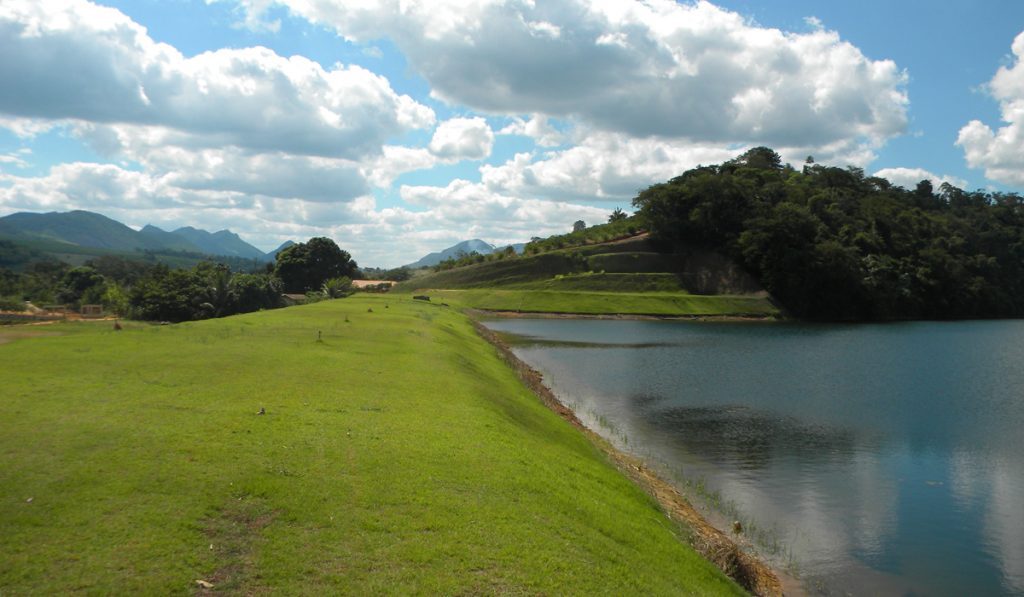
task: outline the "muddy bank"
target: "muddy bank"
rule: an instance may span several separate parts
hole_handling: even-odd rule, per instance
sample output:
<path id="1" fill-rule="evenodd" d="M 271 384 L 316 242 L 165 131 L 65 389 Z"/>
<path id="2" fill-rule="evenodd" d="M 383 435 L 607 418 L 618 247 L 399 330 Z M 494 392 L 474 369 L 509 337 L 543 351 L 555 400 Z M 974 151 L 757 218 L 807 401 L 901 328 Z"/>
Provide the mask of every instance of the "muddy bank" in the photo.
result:
<path id="1" fill-rule="evenodd" d="M 691 546 L 754 595 L 775 596 L 799 594 L 803 592 L 794 579 L 782 577 L 760 560 L 749 553 L 726 533 L 709 523 L 676 488 L 646 467 L 640 459 L 620 451 L 580 421 L 573 411 L 561 403 L 543 383 L 541 375 L 517 357 L 499 337 L 474 318 L 473 324 L 478 333 L 495 347 L 503 359 L 543 403 L 582 432 L 609 457 L 616 467 L 656 500 L 670 518 L 685 523 L 692 531 Z M 477 315 L 491 312 L 475 311 Z"/>

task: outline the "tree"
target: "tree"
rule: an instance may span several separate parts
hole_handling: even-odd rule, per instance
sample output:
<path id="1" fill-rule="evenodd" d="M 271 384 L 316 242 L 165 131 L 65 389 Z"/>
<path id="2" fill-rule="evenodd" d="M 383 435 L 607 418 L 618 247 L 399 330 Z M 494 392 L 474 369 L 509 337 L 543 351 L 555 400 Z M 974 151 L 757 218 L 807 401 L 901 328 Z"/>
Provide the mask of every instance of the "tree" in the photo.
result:
<path id="1" fill-rule="evenodd" d="M 251 274 L 240 273 L 233 275 L 229 284 L 231 293 L 235 300 L 235 312 L 242 313 L 257 311 L 263 309 L 272 309 L 282 306 L 282 285 L 279 279 L 267 273 Z"/>
<path id="2" fill-rule="evenodd" d="M 581 232 L 586 229 L 586 223 L 582 220 L 577 220 L 573 225 L 573 232 Z"/>
<path id="3" fill-rule="evenodd" d="M 233 294 L 230 283 L 232 276 L 229 268 L 223 265 L 203 262 L 195 266 L 195 273 L 205 281 L 204 290 L 201 300 L 201 305 L 209 305 L 211 316 L 220 317 L 233 313 L 235 308 L 236 298 Z"/>
<path id="4" fill-rule="evenodd" d="M 609 216 L 608 222 L 613 223 L 625 220 L 627 216 L 624 211 L 617 207 Z"/>
<path id="5" fill-rule="evenodd" d="M 177 322 L 203 318 L 211 315 L 201 306 L 208 289 L 207 281 L 194 270 L 171 270 L 165 266 L 157 266 L 152 269 L 146 277 L 140 280 L 131 290 L 130 301 L 134 317 L 139 319 Z"/>
<path id="6" fill-rule="evenodd" d="M 94 303 L 100 300 L 105 290 L 105 279 L 94 268 L 87 266 L 80 266 L 67 271 L 62 278 L 58 294 L 58 298 L 61 302 L 76 305 Z"/>
<path id="7" fill-rule="evenodd" d="M 782 161 L 781 156 L 773 150 L 766 147 L 761 146 L 750 149 L 746 152 L 732 161 L 734 164 L 751 168 L 770 170 L 778 170 L 782 169 Z"/>
<path id="8" fill-rule="evenodd" d="M 318 291 L 326 280 L 333 278 L 347 277 L 352 278 L 356 274 L 358 266 L 349 253 L 339 248 L 333 240 L 317 236 L 306 243 L 300 243 L 290 246 L 277 254 L 274 273 L 282 280 L 285 291 L 291 293 L 303 293 L 311 291 Z"/>

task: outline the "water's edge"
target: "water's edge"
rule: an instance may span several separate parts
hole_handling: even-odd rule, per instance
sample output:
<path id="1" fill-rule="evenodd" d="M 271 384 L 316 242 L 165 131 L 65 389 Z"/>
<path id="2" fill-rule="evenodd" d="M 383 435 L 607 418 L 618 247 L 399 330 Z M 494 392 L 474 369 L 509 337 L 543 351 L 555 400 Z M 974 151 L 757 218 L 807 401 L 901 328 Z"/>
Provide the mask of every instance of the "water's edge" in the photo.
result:
<path id="1" fill-rule="evenodd" d="M 474 317 L 470 317 L 474 328 L 481 337 L 495 347 L 499 355 L 529 389 L 551 410 L 575 427 L 609 458 L 618 470 L 656 500 L 669 518 L 687 525 L 692 531 L 691 547 L 754 595 L 766 596 L 798 595 L 806 593 L 796 579 L 774 570 L 735 541 L 724 531 L 716 527 L 700 514 L 676 488 L 647 467 L 641 459 L 619 450 L 598 433 L 584 425 L 572 410 L 560 402 L 549 388 L 543 384 L 542 375 L 523 361 L 492 331 Z"/>

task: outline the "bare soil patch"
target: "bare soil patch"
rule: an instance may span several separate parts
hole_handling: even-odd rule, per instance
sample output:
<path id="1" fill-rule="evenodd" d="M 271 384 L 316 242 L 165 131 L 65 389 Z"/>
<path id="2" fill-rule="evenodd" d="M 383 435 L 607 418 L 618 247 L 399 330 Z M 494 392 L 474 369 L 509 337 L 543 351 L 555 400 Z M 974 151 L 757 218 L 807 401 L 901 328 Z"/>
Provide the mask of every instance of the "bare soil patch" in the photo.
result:
<path id="1" fill-rule="evenodd" d="M 207 520 L 205 528 L 206 537 L 210 541 L 209 548 L 215 554 L 218 566 L 208 577 L 196 580 L 195 595 L 204 596 L 227 592 L 233 594 L 258 595 L 268 593 L 259 586 L 259 574 L 254 562 L 257 548 L 262 539 L 262 531 L 274 521 L 275 513 L 261 499 L 243 495 L 230 503 Z"/>
<path id="2" fill-rule="evenodd" d="M 17 329 L 19 330 L 8 330 L 0 329 L 0 345 L 19 339 L 26 338 L 51 337 L 65 335 L 60 332 L 37 331 L 33 330 L 32 331 Z"/>

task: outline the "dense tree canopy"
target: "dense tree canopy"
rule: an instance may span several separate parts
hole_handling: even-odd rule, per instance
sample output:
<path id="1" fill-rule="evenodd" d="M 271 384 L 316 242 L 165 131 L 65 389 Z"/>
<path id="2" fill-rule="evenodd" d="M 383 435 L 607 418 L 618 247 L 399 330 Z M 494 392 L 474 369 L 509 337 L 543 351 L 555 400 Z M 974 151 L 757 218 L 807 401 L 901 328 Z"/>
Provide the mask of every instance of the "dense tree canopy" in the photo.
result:
<path id="1" fill-rule="evenodd" d="M 299 293 L 318 290 L 328 279 L 345 277 L 354 278 L 357 272 L 357 265 L 348 252 L 341 250 L 333 240 L 322 237 L 315 237 L 304 243 L 295 244 L 277 254 L 274 273 L 281 279 L 286 292 Z"/>
<path id="2" fill-rule="evenodd" d="M 761 146 L 721 165 L 694 168 L 667 182 L 650 186 L 633 201 L 639 216 L 656 238 L 676 246 L 699 245 L 726 253 L 746 268 L 794 315 L 822 319 L 880 319 L 1024 316 L 1024 201 L 1019 195 L 979 191 L 968 192 L 944 183 L 937 191 L 925 180 L 909 191 L 880 178 L 866 177 L 861 169 L 829 167 L 808 161 L 801 171 L 784 164 L 775 152 Z"/>
<path id="3" fill-rule="evenodd" d="M 201 263 L 191 269 L 170 269 L 165 266 L 156 266 L 134 285 L 129 294 L 129 301 L 133 317 L 140 319 L 178 322 L 222 316 L 281 307 L 281 282 L 269 274 L 231 273 L 226 266 L 210 263 Z"/>

